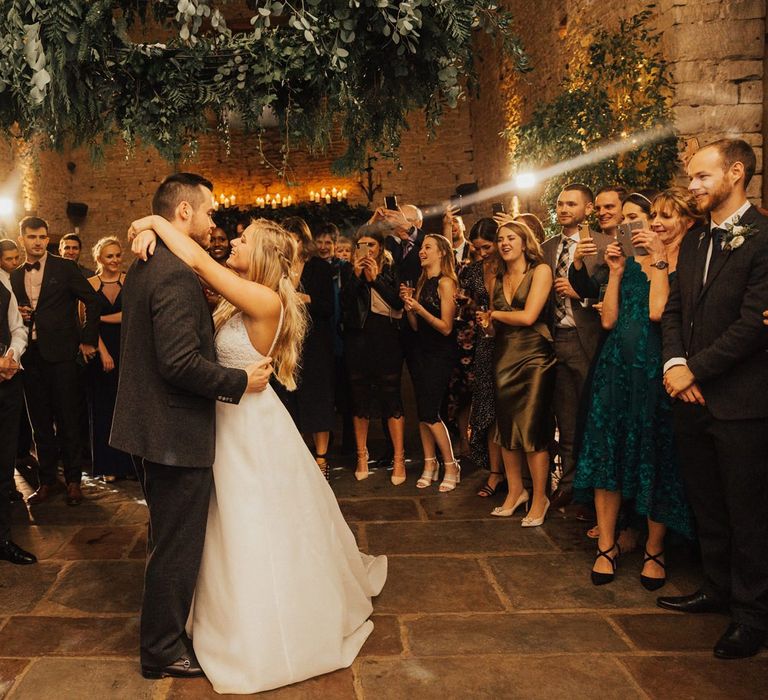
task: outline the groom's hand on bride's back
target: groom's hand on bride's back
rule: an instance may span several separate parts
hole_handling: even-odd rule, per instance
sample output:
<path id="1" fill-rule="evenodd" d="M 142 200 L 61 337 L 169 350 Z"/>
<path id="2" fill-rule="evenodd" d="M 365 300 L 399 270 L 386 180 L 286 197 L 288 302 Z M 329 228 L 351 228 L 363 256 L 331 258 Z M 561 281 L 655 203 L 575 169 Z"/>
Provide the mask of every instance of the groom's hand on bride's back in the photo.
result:
<path id="1" fill-rule="evenodd" d="M 272 358 L 265 358 L 259 362 L 246 367 L 246 371 L 248 378 L 246 393 L 256 392 L 260 392 L 266 389 L 273 371 L 272 362 Z"/>

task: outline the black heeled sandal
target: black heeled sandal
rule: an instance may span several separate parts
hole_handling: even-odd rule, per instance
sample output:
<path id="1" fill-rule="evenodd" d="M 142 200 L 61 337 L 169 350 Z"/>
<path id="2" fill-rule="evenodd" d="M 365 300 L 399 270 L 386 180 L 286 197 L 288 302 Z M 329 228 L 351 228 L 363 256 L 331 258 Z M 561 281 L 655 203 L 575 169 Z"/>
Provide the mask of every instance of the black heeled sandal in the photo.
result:
<path id="1" fill-rule="evenodd" d="M 490 471 L 489 478 L 490 480 L 490 475 L 500 475 L 504 477 L 497 482 L 496 486 L 493 487 L 487 482 L 478 490 L 476 495 L 480 497 L 487 498 L 494 496 L 502 485 L 506 483 L 506 477 L 503 472 Z"/>
<path id="2" fill-rule="evenodd" d="M 644 588 L 649 591 L 656 591 L 665 585 L 666 581 L 666 576 L 660 578 L 644 576 L 641 572 L 640 579 L 641 583 Z M 663 551 L 655 555 L 648 554 L 647 548 L 644 552 L 644 556 L 643 565 L 649 561 L 652 561 L 661 567 L 666 571 L 666 567 L 664 562 L 660 561 L 660 557 L 664 555 Z"/>
<path id="3" fill-rule="evenodd" d="M 610 561 L 613 570 L 612 573 L 606 573 L 591 571 L 591 580 L 594 586 L 604 585 L 610 583 L 614 580 L 617 565 L 616 562 L 621 553 L 618 543 L 614 542 L 614 544 L 609 548 L 605 550 L 601 550 L 598 545 L 596 561 L 601 557 L 603 557 Z M 614 558 L 607 555 L 615 549 L 618 550 Z"/>
<path id="4" fill-rule="evenodd" d="M 315 460 L 323 475 L 327 481 L 330 481 L 330 466 L 327 461 L 326 457 L 327 453 L 321 454 L 315 454 Z"/>

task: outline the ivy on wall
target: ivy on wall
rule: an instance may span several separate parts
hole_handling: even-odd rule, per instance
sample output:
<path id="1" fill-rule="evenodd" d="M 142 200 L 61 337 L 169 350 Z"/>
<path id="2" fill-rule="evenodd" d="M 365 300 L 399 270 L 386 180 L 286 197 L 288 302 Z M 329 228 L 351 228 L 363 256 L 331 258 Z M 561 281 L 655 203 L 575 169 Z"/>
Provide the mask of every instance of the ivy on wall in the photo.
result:
<path id="1" fill-rule="evenodd" d="M 264 127 L 265 109 L 273 110 L 282 134 L 282 171 L 295 144 L 321 149 L 328 145 L 334 126 L 340 124 L 349 148 L 336 167 L 349 171 L 360 165 L 369 149 L 389 154 L 397 150 L 409 111 L 422 110 L 429 128 L 436 127 L 444 110 L 457 106 L 466 80 L 472 76 L 472 37 L 475 30 L 491 32 L 499 39 L 518 71 L 530 68 L 521 43 L 511 30 L 511 17 L 492 0 L 247 0 L 5 0 L 0 18 L 0 132 L 26 138 L 43 133 L 49 145 L 98 144 L 115 137 L 156 147 L 165 157 L 175 160 L 193 151 L 197 135 L 215 128 L 226 142 L 231 123 L 258 135 Z M 250 18 L 245 31 L 231 31 L 226 22 L 233 13 Z M 164 43 L 137 43 L 136 37 L 164 36 Z"/>
<path id="2" fill-rule="evenodd" d="M 513 165 L 520 171 L 540 168 L 579 156 L 605 143 L 626 138 L 631 146 L 633 135 L 671 122 L 670 104 L 673 92 L 668 66 L 659 48 L 661 36 L 648 27 L 653 13 L 647 10 L 620 22 L 617 31 L 599 30 L 586 48 L 585 56 L 561 83 L 559 93 L 550 101 L 537 106 L 530 121 L 506 133 L 511 140 Z M 669 185 L 676 173 L 678 165 L 677 141 L 673 136 L 629 150 L 624 153 L 548 180 L 542 198 L 553 215 L 557 196 L 567 182 L 578 181 L 588 185 L 595 190 L 606 184 L 622 184 L 630 188 L 663 188 Z"/>

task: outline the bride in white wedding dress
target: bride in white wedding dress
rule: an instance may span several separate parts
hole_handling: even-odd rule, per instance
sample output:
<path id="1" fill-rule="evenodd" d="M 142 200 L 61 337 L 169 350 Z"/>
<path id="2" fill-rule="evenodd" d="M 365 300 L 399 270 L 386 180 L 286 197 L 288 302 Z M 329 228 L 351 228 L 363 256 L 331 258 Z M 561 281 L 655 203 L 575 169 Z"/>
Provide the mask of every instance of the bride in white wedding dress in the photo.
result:
<path id="1" fill-rule="evenodd" d="M 202 561 L 187 627 L 198 661 L 217 693 L 253 693 L 283 686 L 350 665 L 373 628 L 371 598 L 380 592 L 386 579 L 387 559 L 359 553 L 353 535 L 342 516 L 333 493 L 276 393 L 269 386 L 264 392 L 245 395 L 238 405 L 217 403 L 214 478 Z M 215 310 L 217 360 L 225 366 L 243 368 L 264 357 L 272 357 L 276 377 L 289 388 L 294 388 L 300 341 L 306 326 L 306 315 L 289 278 L 297 248 L 292 237 L 272 221 L 255 220 L 233 244 L 228 269 L 213 261 L 203 249 L 160 217 L 150 216 L 133 222 L 134 250 L 145 256 L 157 242 L 153 230 L 166 246 L 226 299 Z"/>

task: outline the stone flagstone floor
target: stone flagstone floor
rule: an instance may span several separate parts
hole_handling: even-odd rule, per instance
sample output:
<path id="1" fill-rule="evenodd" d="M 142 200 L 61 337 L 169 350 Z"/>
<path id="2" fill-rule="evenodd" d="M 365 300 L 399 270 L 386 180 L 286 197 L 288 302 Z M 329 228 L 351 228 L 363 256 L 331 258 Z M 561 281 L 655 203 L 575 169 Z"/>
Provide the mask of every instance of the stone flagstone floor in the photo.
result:
<path id="1" fill-rule="evenodd" d="M 768 696 L 768 651 L 747 661 L 725 662 L 714 660 L 710 649 L 728 621 L 719 615 L 681 616 L 660 611 L 638 581 L 640 553 L 623 556 L 615 583 L 595 589 L 587 577 L 595 545 L 584 536 L 585 525 L 562 513 L 551 514 L 543 528 L 522 530 L 518 518 L 492 519 L 488 513 L 501 497 L 483 501 L 474 495 L 484 475 L 470 473 L 453 494 L 438 494 L 435 487 L 424 491 L 414 488 L 420 463 L 411 464 L 408 484 L 393 488 L 383 468 L 363 482 L 355 482 L 349 468 L 335 469 L 331 484 L 363 550 L 389 555 L 389 578 L 383 594 L 375 601 L 375 630 L 353 667 L 266 694 L 262 697 L 340 699 L 566 698 L 753 699 Z M 139 674 L 137 656 L 137 615 L 141 591 L 146 515 L 137 484 L 125 481 L 115 486 L 89 481 L 83 505 L 70 509 L 57 499 L 28 513 L 23 505 L 15 505 L 16 541 L 36 553 L 41 561 L 35 567 L 15 567 L 0 561 L 0 697 L 11 700 L 166 699 L 218 698 L 205 679 L 146 681 Z M 697 581 L 697 566 L 683 550 L 668 552 L 671 577 L 664 593 L 690 592 Z"/>

